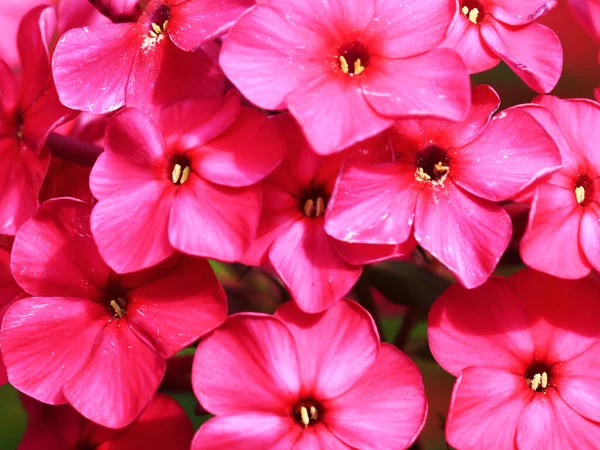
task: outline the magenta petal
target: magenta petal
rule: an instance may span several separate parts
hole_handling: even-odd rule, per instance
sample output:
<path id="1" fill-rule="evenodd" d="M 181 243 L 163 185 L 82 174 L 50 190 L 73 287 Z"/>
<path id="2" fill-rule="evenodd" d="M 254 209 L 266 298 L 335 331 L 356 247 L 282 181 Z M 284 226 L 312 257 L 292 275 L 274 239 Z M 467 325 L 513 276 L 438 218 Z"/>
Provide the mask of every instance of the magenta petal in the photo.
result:
<path id="1" fill-rule="evenodd" d="M 71 108 L 98 114 L 115 111 L 124 105 L 127 86 L 134 59 L 140 48 L 144 39 L 145 31 L 141 25 L 128 23 L 122 24 L 109 24 L 73 29 L 65 33 L 58 42 L 53 58 L 53 75 L 61 102 Z"/>
<path id="2" fill-rule="evenodd" d="M 193 168 L 197 173 L 207 180 L 217 184 L 235 187 L 248 186 L 259 182 L 274 170 L 284 157 L 286 150 L 286 144 L 275 122 L 254 109 L 242 107 L 237 118 L 231 127 L 222 134 L 198 148 L 189 152 L 190 159 L 194 161 Z"/>
<path id="3" fill-rule="evenodd" d="M 558 4 L 557 0 L 497 0 L 490 3 L 489 10 L 485 10 L 496 19 L 508 25 L 524 25 L 533 22 L 547 13 Z"/>
<path id="4" fill-rule="evenodd" d="M 269 260 L 301 309 L 309 313 L 317 313 L 326 309 L 334 302 L 347 294 L 359 278 L 362 268 L 348 264 L 338 255 L 323 227 L 323 220 L 319 218 L 307 218 L 303 217 L 292 224 L 276 238 L 269 250 Z"/>
<path id="5" fill-rule="evenodd" d="M 534 198 L 529 216 L 529 224 L 521 242 L 520 251 L 523 260 L 528 266 L 540 271 L 564 278 L 574 279 L 586 277 L 591 270 L 590 265 L 580 245 L 580 225 L 584 210 L 577 202 L 574 191 L 546 183 L 539 186 Z"/>
<path id="6" fill-rule="evenodd" d="M 351 300 L 341 300 L 321 314 L 305 314 L 292 302 L 288 302 L 279 307 L 275 314 L 291 332 L 298 350 L 301 380 L 304 391 L 318 399 L 332 399 L 347 391 L 368 372 L 376 360 L 379 349 L 379 337 L 373 319 L 361 306 Z"/>
<path id="7" fill-rule="evenodd" d="M 64 394 L 71 405 L 87 418 L 103 426 L 111 428 L 121 428 L 132 422 L 147 406 L 157 390 L 165 371 L 165 361 L 139 339 L 131 329 L 125 320 L 112 320 L 101 332 L 95 343 L 90 356 L 84 367 L 65 385 Z"/>
<path id="8" fill-rule="evenodd" d="M 202 259 L 183 257 L 166 275 L 130 292 L 130 304 L 127 311 L 130 326 L 139 337 L 166 360 L 204 334 L 221 324 L 226 319 L 227 307 L 225 294 L 208 262 Z"/>
<path id="9" fill-rule="evenodd" d="M 0 356 L 0 386 L 1 386 L 8 382 L 7 371 L 6 373 L 6 368 L 2 360 L 1 354 Z"/>
<path id="10" fill-rule="evenodd" d="M 476 197 L 456 186 L 452 180 L 441 187 L 424 187 L 417 203 L 415 225 L 415 237 L 418 243 L 443 263 L 457 278 L 462 285 L 471 288 L 481 285 L 489 278 L 511 240 L 512 228 L 510 217 L 502 207 L 488 201 Z"/>
<path id="11" fill-rule="evenodd" d="M 325 155 L 337 152 L 358 142 L 375 135 L 390 126 L 393 122 L 389 119 L 382 117 L 371 108 L 359 86 L 358 81 L 342 74 L 333 75 L 326 73 L 302 87 L 298 88 L 287 97 L 287 106 L 300 125 L 311 145 L 318 154 Z"/>
<path id="12" fill-rule="evenodd" d="M 34 214 L 38 206 L 38 196 L 49 165 L 50 156 L 47 150 L 42 151 L 38 157 L 30 149 L 15 139 L 0 139 L 0 234 L 4 234 L 14 236 L 21 225 Z"/>
<path id="13" fill-rule="evenodd" d="M 422 377 L 415 363 L 400 351 L 389 344 L 382 344 L 376 361 L 369 371 L 347 392 L 336 398 L 325 402 L 324 407 L 327 411 L 325 420 L 329 429 L 339 438 L 354 448 L 369 448 L 376 439 L 378 447 L 387 448 L 408 448 L 415 441 L 425 422 L 427 407 Z"/>
<path id="14" fill-rule="evenodd" d="M 168 31 L 169 36 L 178 47 L 186 51 L 193 51 L 205 42 L 215 38 L 226 32 L 245 11 L 255 4 L 256 0 L 202 0 L 200 1 L 183 1 L 176 5 L 171 7 Z"/>
<path id="15" fill-rule="evenodd" d="M 341 258 L 349 264 L 357 266 L 361 266 L 387 260 L 389 259 L 409 256 L 416 247 L 416 241 L 412 235 L 408 240 L 401 244 L 394 245 L 378 244 L 372 244 L 350 243 L 332 239 L 332 246 Z"/>
<path id="16" fill-rule="evenodd" d="M 206 181 L 192 172 L 186 184 L 178 188 L 170 214 L 169 225 L 169 239 L 173 247 L 184 253 L 227 261 L 235 261 L 240 259 L 246 251 L 257 231 L 261 204 L 260 191 L 257 187 L 241 188 L 232 188 L 216 185 Z"/>
<path id="17" fill-rule="evenodd" d="M 240 414 L 246 412 L 253 412 L 286 416 L 290 414 L 289 407 L 297 402 L 300 388 L 298 354 L 293 336 L 280 320 L 267 315 L 246 313 L 229 316 L 224 324 L 200 342 L 195 354 L 192 376 L 194 391 L 202 406 L 214 414 Z"/>
<path id="18" fill-rule="evenodd" d="M 100 256 L 91 236 L 89 223 L 90 205 L 77 200 L 64 198 L 46 201 L 38 210 L 35 216 L 23 225 L 16 236 L 11 255 L 11 268 L 15 279 L 23 289 L 32 295 L 45 296 L 80 297 L 100 300 L 110 273 L 109 269 Z"/>
<path id="19" fill-rule="evenodd" d="M 521 414 L 525 408 L 528 400 L 535 395 L 531 390 L 527 389 L 525 377 L 501 370 L 478 367 L 470 367 L 463 370 L 455 384 L 446 425 L 446 438 L 451 446 L 466 450 L 475 450 L 486 448 L 493 449 L 515 449 L 515 437 Z M 522 449 L 545 448 L 536 446 L 526 446 Z"/>
<path id="20" fill-rule="evenodd" d="M 362 84 L 364 95 L 370 105 L 379 113 L 386 116 L 430 116 L 455 120 L 460 120 L 464 118 L 469 108 L 471 91 L 468 73 L 463 62 L 454 51 L 439 48 L 424 54 L 404 59 L 390 59 L 379 57 L 373 57 Z"/>
<path id="21" fill-rule="evenodd" d="M 493 201 L 501 201 L 509 199 L 541 178 L 546 177 L 561 167 L 560 154 L 551 137 L 531 115 L 518 109 L 508 109 L 494 117 L 476 140 L 465 146 L 451 152 L 452 168 L 451 176 L 458 186 L 480 197 Z M 512 130 L 508 134 L 505 130 Z"/>
<path id="22" fill-rule="evenodd" d="M 349 446 L 334 435 L 327 426 L 322 423 L 318 423 L 304 430 L 297 441 L 292 450 L 320 450 L 324 449 L 333 450 L 353 450 L 353 448 Z"/>
<path id="23" fill-rule="evenodd" d="M 583 214 L 581 221 L 579 236 L 581 247 L 588 261 L 596 270 L 600 270 L 600 252 L 597 251 L 600 247 L 600 210 L 596 204 L 590 204 Z"/>
<path id="24" fill-rule="evenodd" d="M 0 119 L 0 133 L 3 133 L 6 119 L 3 115 L 7 114 L 11 115 L 17 106 L 18 100 L 18 84 L 15 75 L 10 67 L 0 58 Z"/>
<path id="25" fill-rule="evenodd" d="M 95 339 L 110 317 L 104 306 L 86 299 L 53 297 L 33 297 L 18 301 L 9 309 L 4 319 L 1 332 L 3 361 L 7 368 L 8 377 L 12 385 L 22 392 L 43 402 L 53 404 L 67 403 L 62 389 L 79 371 L 84 365 L 90 354 Z"/>
<path id="26" fill-rule="evenodd" d="M 527 366 L 534 356 L 534 343 L 529 330 L 534 320 L 527 315 L 523 305 L 523 296 L 518 294 L 510 284 L 498 278 L 493 278 L 481 287 L 467 290 L 457 285 L 450 286 L 434 304 L 429 314 L 428 330 L 430 349 L 437 362 L 447 371 L 456 376 L 465 368 L 471 366 L 484 366 L 517 372 L 526 370 Z"/>
<path id="27" fill-rule="evenodd" d="M 555 32 L 541 24 L 535 23 L 523 27 L 513 28 L 494 20 L 482 22 L 481 27 L 482 35 L 490 48 L 530 87 L 537 92 L 544 93 L 550 92 L 554 88 L 560 77 L 562 70 L 563 53 L 559 38 Z"/>
<path id="28" fill-rule="evenodd" d="M 342 169 L 327 209 L 325 227 L 328 234 L 336 239 L 353 243 L 378 244 L 401 244 L 409 238 L 412 230 L 419 185 L 414 176 L 414 167 L 404 164 L 370 165 L 348 162 Z"/>
<path id="29" fill-rule="evenodd" d="M 192 446 L 192 450 L 221 450 L 225 448 L 229 450 L 265 450 L 292 449 L 302 433 L 304 429 L 294 422 L 291 416 L 287 417 L 268 413 L 251 413 L 243 414 L 236 414 L 214 417 L 203 424 L 196 434 Z"/>

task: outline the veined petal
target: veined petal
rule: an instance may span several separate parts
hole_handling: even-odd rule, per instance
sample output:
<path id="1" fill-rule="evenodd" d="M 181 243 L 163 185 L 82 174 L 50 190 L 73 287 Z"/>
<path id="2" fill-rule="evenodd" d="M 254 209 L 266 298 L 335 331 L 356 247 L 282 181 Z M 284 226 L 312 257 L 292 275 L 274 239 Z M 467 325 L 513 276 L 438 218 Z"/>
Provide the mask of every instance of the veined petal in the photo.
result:
<path id="1" fill-rule="evenodd" d="M 558 4 L 558 0 L 520 0 L 516 2 L 511 0 L 495 0 L 489 7 L 489 12 L 493 17 L 502 22 L 509 25 L 523 25 L 531 23 L 546 14 Z"/>

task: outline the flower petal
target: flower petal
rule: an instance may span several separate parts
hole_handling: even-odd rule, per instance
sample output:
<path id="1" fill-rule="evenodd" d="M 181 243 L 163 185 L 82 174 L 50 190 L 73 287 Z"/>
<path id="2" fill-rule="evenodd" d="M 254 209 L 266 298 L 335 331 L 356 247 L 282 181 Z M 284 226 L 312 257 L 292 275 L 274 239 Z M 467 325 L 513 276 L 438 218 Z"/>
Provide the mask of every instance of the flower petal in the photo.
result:
<path id="1" fill-rule="evenodd" d="M 95 343 L 89 358 L 85 365 L 65 386 L 64 393 L 69 402 L 77 411 L 90 420 L 108 428 L 121 428 L 130 424 L 147 406 L 156 392 L 165 372 L 166 363 L 163 359 L 141 341 L 131 329 L 125 319 L 112 320 L 100 333 Z"/>
<path id="2" fill-rule="evenodd" d="M 40 297 L 33 297 L 18 301 L 8 310 L 2 325 L 2 356 L 11 384 L 20 391 L 42 402 L 53 404 L 61 404 L 67 401 L 63 393 L 63 387 L 84 365 L 90 354 L 94 342 L 98 334 L 110 319 L 109 313 L 103 305 L 82 298 Z"/>
<path id="3" fill-rule="evenodd" d="M 340 257 L 349 264 L 357 266 L 361 266 L 391 259 L 409 256 L 416 247 L 416 241 L 412 235 L 408 240 L 401 244 L 394 245 L 378 244 L 372 244 L 350 243 L 333 239 L 331 240 L 331 244 Z"/>
<path id="4" fill-rule="evenodd" d="M 580 243 L 587 260 L 596 270 L 600 270 L 600 252 L 597 251 L 600 249 L 600 211 L 597 205 L 593 204 L 590 204 L 583 214 L 581 219 L 579 235 Z"/>
<path id="5" fill-rule="evenodd" d="M 487 12 L 496 19 L 508 25 L 523 25 L 531 23 L 546 14 L 558 4 L 558 0 L 520 0 L 516 2 L 511 0 L 497 0 L 491 3 Z"/>
<path id="6" fill-rule="evenodd" d="M 301 381 L 304 393 L 318 399 L 332 399 L 347 391 L 370 370 L 376 360 L 379 349 L 379 337 L 373 319 L 359 304 L 349 300 L 342 300 L 335 303 L 322 314 L 305 314 L 292 302 L 288 302 L 279 307 L 275 314 L 291 332 L 298 350 Z"/>
<path id="7" fill-rule="evenodd" d="M 290 414 L 289 407 L 299 401 L 300 379 L 301 374 L 297 354 L 297 349 L 290 331 L 277 319 L 269 315 L 245 313 L 229 316 L 223 325 L 199 343 L 195 355 L 192 376 L 194 391 L 202 406 L 215 415 L 227 414 L 258 413 L 286 416 Z"/>
<path id="8" fill-rule="evenodd" d="M 352 388 L 342 395 L 324 403 L 327 414 L 324 419 L 329 429 L 344 442 L 355 448 L 368 448 L 372 446 L 373 439 L 377 439 L 377 445 L 383 448 L 408 448 L 415 441 L 425 422 L 427 407 L 422 377 L 415 363 L 400 351 L 389 344 L 382 344 L 377 359 L 371 368 Z"/>
<path id="9" fill-rule="evenodd" d="M 562 70 L 563 53 L 559 38 L 551 29 L 537 23 L 531 24 L 525 27 L 513 28 L 494 20 L 490 20 L 482 23 L 480 27 L 483 38 L 491 49 L 495 53 L 530 87 L 537 92 L 544 93 L 550 92 L 556 85 L 560 77 Z"/>
<path id="10" fill-rule="evenodd" d="M 166 360 L 204 334 L 221 324 L 225 320 L 227 313 L 227 306 L 225 294 L 212 269 L 206 260 L 195 258 L 182 257 L 174 267 L 165 275 L 129 292 L 130 303 L 126 306 L 130 325 L 136 334 Z"/>
<path id="11" fill-rule="evenodd" d="M 312 426 L 304 430 L 294 445 L 293 450 L 319 450 L 323 449 L 334 450 L 352 450 L 353 448 L 349 446 L 338 438 L 322 423 L 317 423 Z"/>
<path id="12" fill-rule="evenodd" d="M 442 187 L 424 186 L 417 202 L 415 224 L 415 237 L 418 243 L 446 266 L 465 287 L 471 288 L 481 285 L 489 278 L 507 247 L 512 236 L 512 226 L 510 217 L 502 207 L 486 200 L 480 199 L 463 190 L 450 181 Z"/>

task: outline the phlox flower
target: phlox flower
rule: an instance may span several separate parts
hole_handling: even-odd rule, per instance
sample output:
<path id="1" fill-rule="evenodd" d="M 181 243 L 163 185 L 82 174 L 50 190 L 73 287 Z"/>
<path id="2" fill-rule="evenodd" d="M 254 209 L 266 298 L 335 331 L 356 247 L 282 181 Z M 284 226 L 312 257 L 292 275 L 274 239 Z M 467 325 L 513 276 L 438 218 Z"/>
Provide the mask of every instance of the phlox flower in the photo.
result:
<path id="1" fill-rule="evenodd" d="M 445 37 L 457 7 L 454 0 L 317 0 L 313 1 L 289 0 L 270 0 L 261 2 L 242 16 L 227 35 L 220 57 L 222 68 L 229 78 L 251 102 L 265 109 L 288 109 L 300 124 L 308 140 L 317 153 L 328 154 L 341 150 L 382 131 L 393 123 L 394 118 L 423 115 L 459 120 L 465 117 L 470 98 L 469 80 L 463 63 L 453 51 L 435 48 Z"/>
<path id="2" fill-rule="evenodd" d="M 92 171 L 90 183 L 93 194 L 99 201 L 92 214 L 92 230 L 100 252 L 111 267 L 121 273 L 150 267 L 179 251 L 226 261 L 236 261 L 243 255 L 256 233 L 261 205 L 260 188 L 255 185 L 272 171 L 283 158 L 285 151 L 285 141 L 273 122 L 256 110 L 240 105 L 240 98 L 234 90 L 224 98 L 212 99 L 198 98 L 175 104 L 163 110 L 155 122 L 135 109 L 127 109 L 115 116 L 107 128 L 104 153 L 99 157 Z"/>
<path id="3" fill-rule="evenodd" d="M 139 418 L 129 426 L 118 430 L 107 429 L 84 418 L 68 405 L 53 406 L 44 404 L 26 396 L 22 396 L 22 403 L 28 414 L 27 428 L 19 445 L 19 450 L 130 450 L 134 449 L 155 450 L 188 450 L 193 437 L 193 426 L 183 409 L 175 400 L 164 394 L 156 394 Z"/>
<path id="4" fill-rule="evenodd" d="M 351 243 L 376 244 L 399 244 L 413 236 L 418 243 L 446 266 L 465 287 L 479 286 L 489 277 L 510 241 L 512 228 L 509 215 L 497 202 L 509 199 L 541 178 L 559 169 L 560 156 L 552 139 L 531 115 L 515 106 L 491 117 L 501 101 L 490 86 L 477 86 L 473 92 L 473 103 L 467 119 L 460 123 L 431 119 L 399 121 L 383 135 L 362 144 L 368 150 L 384 141 L 389 149 L 387 158 L 382 164 L 368 165 L 358 162 L 349 162 L 344 165 L 330 201 L 330 207 L 325 217 L 325 229 L 330 236 Z"/>
<path id="5" fill-rule="evenodd" d="M 75 199 L 54 199 L 44 203 L 33 218 L 24 224 L 15 238 L 11 256 L 12 273 L 19 285 L 31 296 L 15 302 L 6 313 L 0 334 L 2 355 L 10 383 L 20 391 L 42 402 L 55 405 L 68 403 L 89 420 L 110 428 L 121 428 L 131 423 L 147 406 L 157 390 L 165 371 L 165 360 L 221 323 L 226 317 L 226 299 L 222 289 L 206 260 L 180 257 L 150 270 L 120 276 L 115 274 L 100 257 L 91 235 L 89 220 L 91 206 Z"/>
<path id="6" fill-rule="evenodd" d="M 345 159 L 355 156 L 349 152 L 328 156 L 316 155 L 303 135 L 301 129 L 291 115 L 284 113 L 272 119 L 279 127 L 288 144 L 288 154 L 280 166 L 261 184 L 263 196 L 261 217 L 256 238 L 242 260 L 244 264 L 254 265 L 270 263 L 289 290 L 302 311 L 314 313 L 322 311 L 347 294 L 360 276 L 363 264 L 406 254 L 413 250 L 414 244 L 410 241 L 402 245 L 378 245 L 348 244 L 332 238 L 325 233 L 324 218 L 341 165 Z"/>
<path id="7" fill-rule="evenodd" d="M 575 279 L 587 276 L 593 268 L 600 269 L 600 255 L 598 251 L 600 243 L 600 152 L 593 143 L 600 137 L 600 105 L 594 101 L 581 99 L 562 100 L 552 96 L 545 96 L 535 99 L 543 108 L 533 106 L 527 107 L 554 138 L 561 153 L 562 169 L 537 187 L 532 203 L 527 230 L 521 242 L 521 255 L 525 263 L 532 268 L 563 278 Z"/>
<path id="8" fill-rule="evenodd" d="M 63 104 L 75 109 L 99 114 L 114 111 L 124 106 L 136 107 L 152 114 L 165 105 L 194 96 L 218 97 L 224 94 L 224 77 L 216 63 L 203 51 L 185 52 L 174 45 L 170 38 L 171 16 L 171 7 L 178 0 L 151 0 L 137 22 L 115 23 L 71 29 L 62 36 L 58 43 L 53 57 L 52 68 L 59 96 Z"/>
<path id="9" fill-rule="evenodd" d="M 282 305 L 274 315 L 243 313 L 230 316 L 222 326 L 200 342 L 196 352 L 192 376 L 194 390 L 202 406 L 216 416 L 204 424 L 197 433 L 192 446 L 193 450 L 209 449 L 256 450 L 385 448 L 406 449 L 415 441 L 424 423 L 427 408 L 421 376 L 416 365 L 403 353 L 389 344 L 380 344 L 376 328 L 369 314 L 355 302 L 343 300 L 336 303 L 324 313 L 313 315 L 303 313 L 292 301 Z"/>
<path id="10" fill-rule="evenodd" d="M 566 281 L 527 269 L 506 279 L 492 278 L 484 285 L 470 291 L 455 284 L 437 299 L 429 315 L 429 344 L 436 361 L 447 371 L 458 377 L 454 387 L 445 429 L 448 442 L 453 448 L 464 449 L 528 450 L 533 449 L 597 449 L 600 436 L 600 401 L 598 361 L 600 357 L 600 310 L 598 306 L 599 285 L 589 280 Z"/>
<path id="11" fill-rule="evenodd" d="M 442 46 L 454 49 L 460 54 L 471 73 L 482 72 L 495 66 L 502 60 L 530 87 L 540 93 L 550 92 L 556 85 L 561 75 L 563 60 L 563 53 L 559 38 L 552 29 L 534 22 L 557 5 L 557 0 L 461 0 L 459 10 L 447 37 Z"/>

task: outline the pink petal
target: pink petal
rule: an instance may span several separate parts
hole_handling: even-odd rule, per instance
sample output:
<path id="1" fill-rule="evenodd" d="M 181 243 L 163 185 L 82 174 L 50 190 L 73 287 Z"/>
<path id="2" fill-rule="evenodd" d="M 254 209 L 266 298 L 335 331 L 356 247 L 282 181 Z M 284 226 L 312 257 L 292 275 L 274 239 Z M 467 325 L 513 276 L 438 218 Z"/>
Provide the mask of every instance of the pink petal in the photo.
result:
<path id="1" fill-rule="evenodd" d="M 4 120 L 0 121 L 3 122 L 6 120 L 3 116 L 6 114 L 11 115 L 17 106 L 18 100 L 18 87 L 16 78 L 11 68 L 1 58 L 0 61 L 0 115 Z M 4 129 L 5 123 L 0 123 L 0 132 L 4 134 Z"/>
<path id="2" fill-rule="evenodd" d="M 367 102 L 357 80 L 340 73 L 334 74 L 325 73 L 304 86 L 298 88 L 287 97 L 287 104 L 290 111 L 301 126 L 308 140 L 316 153 L 326 155 L 334 153 L 350 146 L 360 141 L 375 135 L 391 125 L 393 121 L 380 116 Z"/>
<path id="3" fill-rule="evenodd" d="M 455 120 L 464 118 L 469 108 L 471 91 L 469 77 L 464 64 L 456 53 L 448 49 L 436 49 L 424 54 L 404 59 L 390 59 L 373 56 L 362 84 L 364 96 L 372 107 L 380 114 L 387 116 L 430 116 Z"/>
<path id="4" fill-rule="evenodd" d="M 540 271 L 564 278 L 574 279 L 586 277 L 591 269 L 588 261 L 580 245 L 580 225 L 584 210 L 577 202 L 574 191 L 549 184 L 542 184 L 538 188 L 534 198 L 529 216 L 529 224 L 521 242 L 520 251 L 523 260 L 528 266 Z"/>
<path id="5" fill-rule="evenodd" d="M 255 0 L 204 0 L 200 1 L 184 1 L 171 7 L 168 31 L 169 36 L 178 47 L 186 51 L 193 51 L 205 42 L 215 38 L 227 31 L 245 11 L 255 4 Z"/>
<path id="6" fill-rule="evenodd" d="M 370 264 L 394 258 L 409 256 L 416 247 L 416 241 L 412 235 L 408 240 L 401 244 L 394 245 L 378 244 L 372 244 L 350 243 L 333 239 L 331 240 L 331 244 L 340 257 L 346 262 L 352 265 L 359 266 Z"/>
<path id="7" fill-rule="evenodd" d="M 511 0 L 495 0 L 486 11 L 496 19 L 508 25 L 523 25 L 531 23 L 546 14 L 558 4 L 558 0 L 521 0 L 517 1 Z"/>
<path id="8" fill-rule="evenodd" d="M 571 409 L 556 393 L 551 391 L 547 396 L 536 395 L 523 412 L 518 426 L 516 443 L 519 448 L 527 449 L 531 448 L 562 449 L 588 449 L 595 448 L 600 438 L 600 426 L 595 422 L 589 421 Z"/>
<path id="9" fill-rule="evenodd" d="M 0 356 L 0 387 L 8 382 L 8 377 L 6 372 L 6 368 L 2 360 L 1 355 Z"/>
<path id="10" fill-rule="evenodd" d="M 322 423 L 316 423 L 316 424 L 304 430 L 294 445 L 293 450 L 319 450 L 323 449 L 340 450 L 353 450 L 353 449 L 334 435 L 327 426 Z"/>
<path id="11" fill-rule="evenodd" d="M 38 206 L 38 195 L 48 168 L 50 156 L 47 150 L 42 151 L 38 157 L 30 149 L 15 139 L 0 139 L 0 234 L 4 234 L 14 236 L 21 225 L 34 214 Z"/>
<path id="12" fill-rule="evenodd" d="M 447 371 L 456 376 L 468 366 L 481 366 L 519 373 L 524 373 L 534 354 L 534 345 L 529 329 L 533 322 L 533 318 L 528 317 L 523 304 L 524 300 L 507 281 L 499 278 L 492 278 L 480 288 L 466 289 L 457 285 L 450 286 L 436 301 L 429 314 L 428 329 L 430 349 L 437 362 Z"/>
<path id="13" fill-rule="evenodd" d="M 508 109 L 494 117 L 478 138 L 466 146 L 452 151 L 450 157 L 452 161 L 451 176 L 458 186 L 480 197 L 493 201 L 501 201 L 509 199 L 519 192 L 560 168 L 560 154 L 551 137 L 532 116 L 518 109 Z M 511 130 L 510 134 L 505 132 Z"/>
<path id="14" fill-rule="evenodd" d="M 297 349 L 290 331 L 278 320 L 268 315 L 245 313 L 228 317 L 224 324 L 199 343 L 195 356 L 192 377 L 194 391 L 202 406 L 214 414 L 236 414 L 257 412 L 266 415 L 274 414 L 285 416 L 290 414 L 289 408 L 300 400 L 300 372 Z"/>
<path id="15" fill-rule="evenodd" d="M 7 369 L 10 383 L 22 392 L 43 402 L 53 404 L 67 403 L 62 388 L 84 365 L 91 352 L 93 344 L 98 334 L 110 319 L 109 313 L 103 305 L 83 298 L 41 297 L 33 297 L 18 301 L 8 310 L 2 325 L 2 357 Z"/>
<path id="16" fill-rule="evenodd" d="M 303 432 L 302 427 L 295 423 L 292 418 L 266 413 L 242 413 L 230 415 L 213 417 L 202 425 L 196 434 L 192 446 L 192 450 L 220 450 L 224 448 L 232 450 L 263 450 L 292 449 L 295 443 Z"/>
<path id="17" fill-rule="evenodd" d="M 178 188 L 170 214 L 169 225 L 169 240 L 176 249 L 188 254 L 218 259 L 224 261 L 235 261 L 242 257 L 256 233 L 260 214 L 260 191 L 257 187 L 241 188 L 232 188 L 216 185 L 202 179 L 192 171 L 186 184 Z"/>
<path id="18" fill-rule="evenodd" d="M 600 255 L 598 251 L 600 247 L 600 211 L 596 204 L 590 204 L 583 214 L 581 220 L 579 235 L 580 243 L 586 258 L 591 265 L 597 270 L 600 269 Z"/>
<path id="19" fill-rule="evenodd" d="M 323 60 L 323 56 L 329 54 L 326 42 L 318 33 L 301 26 L 290 20 L 278 9 L 260 5 L 253 8 L 239 19 L 224 42 L 220 57 L 220 63 L 225 73 L 251 102 L 265 109 L 282 109 L 287 95 L 296 89 L 305 85 L 316 77 L 320 69 L 328 65 Z"/>
<path id="20" fill-rule="evenodd" d="M 456 186 L 452 180 L 441 187 L 425 186 L 422 190 L 417 203 L 415 225 L 415 237 L 418 243 L 446 266 L 457 278 L 460 283 L 466 287 L 471 288 L 481 285 L 489 278 L 507 247 L 512 236 L 512 226 L 510 217 L 502 207 L 488 201 L 476 197 Z"/>
<path id="21" fill-rule="evenodd" d="M 325 418 L 328 428 L 339 438 L 354 448 L 369 448 L 376 439 L 378 447 L 387 448 L 408 448 L 415 441 L 425 422 L 427 407 L 422 377 L 415 363 L 396 348 L 388 344 L 382 344 L 377 359 L 371 368 L 350 390 L 338 397 L 324 403 L 324 407 L 327 411 Z"/>
<path id="22" fill-rule="evenodd" d="M 525 377 L 501 370 L 478 367 L 470 367 L 463 370 L 455 384 L 446 425 L 446 438 L 451 446 L 462 449 L 480 449 L 484 448 L 505 449 L 515 449 L 515 438 L 520 417 L 529 399 L 535 395 L 526 385 Z M 525 446 L 520 448 L 544 448 L 536 446 Z"/>
<path id="23" fill-rule="evenodd" d="M 512 28 L 494 20 L 490 20 L 482 23 L 480 27 L 482 35 L 489 47 L 530 87 L 537 92 L 544 93 L 550 92 L 554 88 L 560 77 L 562 70 L 562 63 L 563 53 L 559 38 L 552 30 L 540 24 L 535 23 L 519 28 Z"/>
<path id="24" fill-rule="evenodd" d="M 98 253 L 91 235 L 89 222 L 90 206 L 78 200 L 64 198 L 47 201 L 38 210 L 33 218 L 22 226 L 14 241 L 11 259 L 11 267 L 15 279 L 21 287 L 31 295 L 44 296 L 79 297 L 98 300 L 102 298 L 102 292 L 107 282 L 110 271 Z"/>
<path id="25" fill-rule="evenodd" d="M 122 24 L 109 24 L 73 29 L 65 33 L 59 40 L 53 58 L 53 75 L 61 102 L 67 107 L 99 114 L 117 110 L 125 104 L 125 96 L 130 73 L 136 56 L 144 39 L 145 31 L 140 24 L 126 23 Z"/>
<path id="26" fill-rule="evenodd" d="M 379 347 L 379 337 L 372 318 L 361 306 L 351 300 L 342 300 L 335 303 L 323 313 L 316 315 L 303 313 L 293 302 L 288 302 L 279 307 L 275 314 L 286 326 L 292 334 L 298 350 L 300 376 L 304 393 L 317 399 L 332 399 L 342 394 L 354 386 L 370 369 L 376 360 Z"/>
<path id="27" fill-rule="evenodd" d="M 470 73 L 478 73 L 495 67 L 501 60 L 492 52 L 483 39 L 481 35 L 479 26 L 472 23 L 467 17 L 458 13 L 445 40 L 440 46 L 444 48 L 448 48 L 456 51 L 460 56 Z"/>
<path id="28" fill-rule="evenodd" d="M 103 426 L 111 428 L 121 428 L 131 423 L 147 406 L 157 390 L 165 371 L 165 361 L 139 339 L 131 329 L 125 320 L 112 320 L 100 333 L 95 343 L 90 356 L 85 365 L 65 386 L 64 394 L 72 406 L 85 417 Z"/>
<path id="29" fill-rule="evenodd" d="M 177 264 L 165 275 L 129 292 L 130 300 L 127 311 L 131 327 L 138 336 L 166 360 L 204 334 L 221 324 L 227 316 L 227 306 L 225 294 L 212 269 L 206 260 L 186 257 L 182 257 Z"/>
<path id="30" fill-rule="evenodd" d="M 400 244 L 407 240 L 411 234 L 418 192 L 418 184 L 414 176 L 414 167 L 404 164 L 367 165 L 352 162 L 347 162 L 342 169 L 327 209 L 325 229 L 330 236 L 346 242 L 372 244 Z"/>
<path id="31" fill-rule="evenodd" d="M 198 148 L 187 153 L 193 162 L 193 170 L 207 180 L 220 185 L 236 187 L 252 185 L 260 181 L 273 171 L 283 158 L 286 151 L 286 144 L 279 130 L 274 122 L 256 110 L 246 107 L 242 107 L 236 121 L 222 134 Z"/>
<path id="32" fill-rule="evenodd" d="M 301 309 L 309 313 L 317 313 L 324 310 L 348 293 L 360 276 L 362 267 L 352 266 L 343 261 L 332 246 L 331 239 L 325 232 L 322 218 L 307 218 L 303 217 L 292 224 L 275 239 L 269 251 L 269 260 Z"/>
<path id="33" fill-rule="evenodd" d="M 403 58 L 417 55 L 432 49 L 440 44 L 446 35 L 456 11 L 456 6 L 452 1 L 441 4 L 436 0 L 411 0 L 405 1 L 401 4 L 394 0 L 380 0 L 375 2 L 375 12 L 366 32 L 368 39 L 372 40 L 369 46 L 371 53 L 379 55 L 383 55 L 389 58 Z"/>

